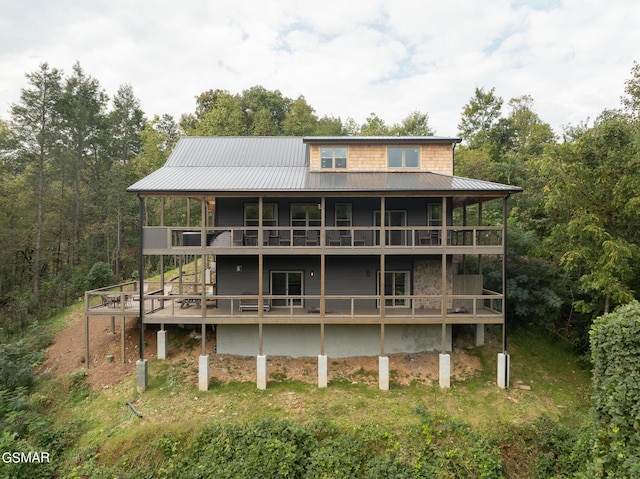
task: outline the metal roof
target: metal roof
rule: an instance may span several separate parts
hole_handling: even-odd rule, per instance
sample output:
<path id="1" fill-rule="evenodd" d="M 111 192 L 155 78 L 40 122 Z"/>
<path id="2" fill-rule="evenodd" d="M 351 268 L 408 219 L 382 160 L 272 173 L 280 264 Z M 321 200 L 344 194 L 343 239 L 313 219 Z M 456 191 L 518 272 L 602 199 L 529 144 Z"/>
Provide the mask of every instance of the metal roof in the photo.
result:
<path id="1" fill-rule="evenodd" d="M 164 166 L 215 167 L 245 167 L 249 165 L 253 167 L 294 166 L 308 166 L 307 147 L 303 143 L 300 137 L 182 137 L 177 144 Z"/>
<path id="2" fill-rule="evenodd" d="M 183 194 L 193 193 L 272 192 L 363 192 L 424 191 L 460 193 L 489 192 L 504 194 L 521 191 L 518 187 L 484 181 L 425 172 L 310 172 L 309 168 L 307 138 L 295 137 L 184 137 L 178 143 L 164 166 L 129 187 L 128 191 L 138 193 L 170 193 Z M 389 137 L 385 142 L 398 141 L 398 137 Z"/>

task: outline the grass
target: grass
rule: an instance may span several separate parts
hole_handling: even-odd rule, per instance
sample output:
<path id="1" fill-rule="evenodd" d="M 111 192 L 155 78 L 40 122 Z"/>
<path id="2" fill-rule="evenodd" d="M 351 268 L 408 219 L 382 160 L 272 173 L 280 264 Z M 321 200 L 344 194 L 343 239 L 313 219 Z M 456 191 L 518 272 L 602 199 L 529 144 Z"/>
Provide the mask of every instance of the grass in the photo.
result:
<path id="1" fill-rule="evenodd" d="M 38 394 L 46 400 L 60 428 L 69 420 L 83 423 L 76 447 L 67 459 L 72 462 L 87 451 L 99 451 L 105 463 L 119 459 L 118 451 L 129 450 L 129 459 L 151 462 L 157 460 L 145 456 L 144 445 L 168 434 L 184 437 L 193 437 L 203 425 L 212 421 L 246 423 L 266 418 L 287 419 L 303 423 L 325 418 L 347 429 L 374 424 L 393 432 L 420 422 L 419 410 L 458 418 L 474 427 L 493 430 L 503 424 L 531 424 L 542 414 L 568 424 L 580 422 L 588 414 L 590 373 L 569 347 L 540 333 L 521 331 L 510 336 L 511 372 L 511 389 L 501 390 L 496 387 L 496 345 L 473 348 L 469 353 L 478 357 L 484 366 L 482 372 L 463 381 L 452 381 L 451 389 L 440 389 L 437 384 L 429 385 L 417 382 L 404 387 L 392 381 L 390 391 L 381 391 L 375 386 L 352 383 L 357 379 L 371 374 L 364 370 L 356 371 L 353 376 L 331 381 L 325 390 L 305 382 L 287 380 L 285 368 L 270 372 L 267 390 L 258 390 L 254 382 L 213 382 L 208 391 L 200 392 L 193 378 L 197 373 L 193 362 L 185 359 L 170 361 L 149 361 L 149 390 L 142 394 L 137 393 L 133 374 L 117 385 L 96 391 L 91 390 L 76 376 L 41 381 Z M 126 402 L 132 402 L 144 418 L 137 418 Z M 194 357 L 198 354 L 199 342 L 194 347 Z M 530 386 L 530 390 L 518 387 Z"/>

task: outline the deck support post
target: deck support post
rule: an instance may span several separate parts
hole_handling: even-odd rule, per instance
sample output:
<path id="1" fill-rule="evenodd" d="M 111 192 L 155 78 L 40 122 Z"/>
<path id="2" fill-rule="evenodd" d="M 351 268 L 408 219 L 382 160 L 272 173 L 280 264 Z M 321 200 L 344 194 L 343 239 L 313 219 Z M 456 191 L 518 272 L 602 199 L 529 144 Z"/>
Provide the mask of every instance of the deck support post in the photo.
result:
<path id="1" fill-rule="evenodd" d="M 163 360 L 167 359 L 167 330 L 162 329 L 157 332 L 157 358 Z"/>
<path id="2" fill-rule="evenodd" d="M 476 324 L 475 327 L 475 335 L 474 344 L 476 347 L 485 345 L 485 325 L 483 324 Z"/>
<path id="3" fill-rule="evenodd" d="M 257 355 L 257 388 L 261 390 L 266 390 L 267 381 L 266 360 L 266 355 Z"/>
<path id="4" fill-rule="evenodd" d="M 85 366 L 88 370 L 89 366 L 89 316 L 85 314 Z"/>
<path id="5" fill-rule="evenodd" d="M 148 388 L 148 365 L 146 359 L 139 359 L 136 363 L 136 380 L 137 392 L 141 393 L 145 392 Z"/>
<path id="6" fill-rule="evenodd" d="M 326 388 L 328 383 L 327 378 L 328 374 L 327 361 L 327 355 L 318 355 L 318 388 Z"/>
<path id="7" fill-rule="evenodd" d="M 126 324 L 126 319 L 124 315 L 123 315 L 121 319 L 121 349 L 122 363 L 125 364 L 126 362 L 126 334 L 125 330 Z"/>
<path id="8" fill-rule="evenodd" d="M 198 386 L 200 391 L 207 391 L 209 387 L 209 374 L 210 366 L 209 355 L 200 355 L 199 358 L 199 367 Z"/>
<path id="9" fill-rule="evenodd" d="M 450 372 L 451 368 L 450 359 L 450 355 L 441 353 L 439 356 L 439 382 L 440 388 L 444 389 L 450 387 Z"/>
<path id="10" fill-rule="evenodd" d="M 385 391 L 389 390 L 389 356 L 379 356 L 379 389 Z"/>
<path id="11" fill-rule="evenodd" d="M 497 386 L 502 389 L 509 389 L 509 380 L 510 358 L 509 354 L 506 351 L 498 354 L 497 369 Z"/>

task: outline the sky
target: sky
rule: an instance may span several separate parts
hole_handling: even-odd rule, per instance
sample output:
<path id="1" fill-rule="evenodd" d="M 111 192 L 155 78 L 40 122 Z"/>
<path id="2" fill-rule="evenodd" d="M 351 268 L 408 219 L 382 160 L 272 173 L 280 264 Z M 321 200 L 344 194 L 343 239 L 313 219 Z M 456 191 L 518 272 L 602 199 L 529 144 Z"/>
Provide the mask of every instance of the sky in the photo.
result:
<path id="1" fill-rule="evenodd" d="M 10 120 L 10 105 L 19 101 L 21 89 L 28 86 L 25 76 L 45 62 L 68 75 L 76 62 L 112 96 L 122 84 L 130 84 L 148 118 L 168 113 L 178 120 L 183 113 L 194 113 L 196 96 L 213 88 L 238 93 L 257 84 L 293 99 L 303 95 L 319 116 L 328 115 L 363 123 L 372 112 L 392 125 L 416 110 L 428 114 L 430 127 L 443 136 L 457 136 L 462 109 L 474 95 L 475 88 L 491 89 L 506 102 L 515 97 L 531 95 L 535 112 L 558 133 L 565 127 L 591 121 L 606 108 L 617 108 L 635 60 L 640 62 L 640 2 L 636 0 L 352 0 L 27 0 L 0 0 L 0 119 Z"/>

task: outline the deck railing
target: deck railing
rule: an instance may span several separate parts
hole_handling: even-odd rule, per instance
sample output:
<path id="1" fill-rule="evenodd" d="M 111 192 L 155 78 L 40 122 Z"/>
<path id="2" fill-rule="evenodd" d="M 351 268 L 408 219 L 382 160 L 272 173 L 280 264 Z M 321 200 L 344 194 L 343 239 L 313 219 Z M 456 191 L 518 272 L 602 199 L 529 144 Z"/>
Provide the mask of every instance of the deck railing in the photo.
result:
<path id="1" fill-rule="evenodd" d="M 203 235 L 202 228 L 164 227 L 144 227 L 144 249 L 160 249 L 165 250 L 201 247 L 203 240 L 207 249 L 229 249 L 260 248 L 268 249 L 309 248 L 368 248 L 391 247 L 411 249 L 442 247 L 469 247 L 476 248 L 503 246 L 503 230 L 501 226 L 449 226 L 445 228 L 446 240 L 443 245 L 443 227 L 409 226 L 405 227 L 388 226 L 383 229 L 378 227 L 309 227 L 269 226 L 262 229 L 255 227 L 232 227 L 206 228 Z"/>
<path id="2" fill-rule="evenodd" d="M 143 295 L 145 303 L 145 321 L 152 322 L 181 322 L 208 320 L 212 322 L 230 322 L 223 320 L 235 319 L 239 323 L 243 320 L 261 318 L 266 322 L 284 322 L 281 320 L 292 320 L 303 323 L 319 323 L 322 297 L 318 295 L 277 295 L 263 294 L 262 299 L 262 312 L 259 311 L 259 296 L 255 294 L 231 295 L 166 294 L 162 291 Z M 503 295 L 485 290 L 482 294 L 437 295 L 407 295 L 403 296 L 357 295 L 325 295 L 324 300 L 324 317 L 326 322 L 334 322 L 357 323 L 363 320 L 377 319 L 381 321 L 393 320 L 430 319 L 434 322 L 450 319 L 451 323 L 464 319 L 490 318 L 498 323 L 502 316 L 502 307 Z M 381 308 L 381 301 L 386 307 Z"/>

